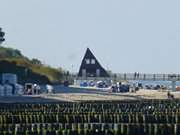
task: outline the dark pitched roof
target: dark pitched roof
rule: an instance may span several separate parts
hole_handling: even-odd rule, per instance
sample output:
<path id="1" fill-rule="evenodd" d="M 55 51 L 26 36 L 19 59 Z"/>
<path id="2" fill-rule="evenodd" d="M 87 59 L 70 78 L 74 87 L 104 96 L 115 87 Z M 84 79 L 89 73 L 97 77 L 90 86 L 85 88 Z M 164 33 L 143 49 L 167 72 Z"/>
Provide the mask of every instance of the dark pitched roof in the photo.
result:
<path id="1" fill-rule="evenodd" d="M 89 77 L 109 77 L 108 73 L 106 71 L 100 64 L 96 58 L 90 50 L 91 49 L 87 48 L 85 55 L 81 63 L 81 64 L 78 75 L 80 77 L 84 76 Z M 87 72 L 85 73 L 83 75 L 83 72 Z"/>

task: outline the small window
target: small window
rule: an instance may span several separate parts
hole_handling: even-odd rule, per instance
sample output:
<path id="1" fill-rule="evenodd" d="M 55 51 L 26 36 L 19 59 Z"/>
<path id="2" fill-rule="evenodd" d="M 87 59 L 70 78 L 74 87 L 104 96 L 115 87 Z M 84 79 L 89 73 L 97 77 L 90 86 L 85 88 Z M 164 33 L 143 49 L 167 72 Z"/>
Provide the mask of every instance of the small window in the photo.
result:
<path id="1" fill-rule="evenodd" d="M 91 64 L 95 64 L 95 59 L 91 59 Z"/>
<path id="2" fill-rule="evenodd" d="M 90 59 L 86 59 L 86 64 L 90 64 Z"/>

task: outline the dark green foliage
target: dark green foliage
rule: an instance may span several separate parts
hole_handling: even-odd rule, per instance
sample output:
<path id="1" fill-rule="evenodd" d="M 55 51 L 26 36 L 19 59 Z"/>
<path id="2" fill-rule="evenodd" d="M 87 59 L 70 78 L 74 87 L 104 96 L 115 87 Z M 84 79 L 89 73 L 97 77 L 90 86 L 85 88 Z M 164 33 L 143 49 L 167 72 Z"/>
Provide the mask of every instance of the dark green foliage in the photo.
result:
<path id="1" fill-rule="evenodd" d="M 40 66 L 42 65 L 41 61 L 37 59 L 33 58 L 31 61 L 32 64 Z"/>
<path id="2" fill-rule="evenodd" d="M 10 48 L 6 48 L 1 46 L 0 49 L 0 56 L 1 60 L 3 58 L 24 58 L 24 57 L 19 50 Z"/>
<path id="3" fill-rule="evenodd" d="M 45 83 L 50 82 L 55 83 L 59 83 L 63 80 L 64 76 L 63 78 L 64 71 L 61 69 L 60 71 L 60 68 L 58 69 L 50 67 L 50 66 L 45 65 L 44 66 L 40 60 L 34 58 L 31 60 L 24 56 L 23 56 L 19 50 L 10 48 L 6 48 L 1 46 L 0 49 L 0 56 L 1 68 L 0 72 L 3 73 L 13 73 L 17 74 L 20 79 L 20 83 L 28 82 L 32 82 L 32 81 L 36 83 L 40 82 Z M 9 67 L 10 65 L 13 67 Z M 4 64 L 6 65 L 1 65 Z M 40 79 L 42 80 L 37 80 Z M 9 66 L 7 66 L 8 64 Z M 28 73 L 28 77 L 27 75 Z"/>
<path id="4" fill-rule="evenodd" d="M 0 28 L 0 43 L 4 42 L 5 40 L 4 35 L 5 37 L 5 34 L 2 30 L 2 28 Z"/>

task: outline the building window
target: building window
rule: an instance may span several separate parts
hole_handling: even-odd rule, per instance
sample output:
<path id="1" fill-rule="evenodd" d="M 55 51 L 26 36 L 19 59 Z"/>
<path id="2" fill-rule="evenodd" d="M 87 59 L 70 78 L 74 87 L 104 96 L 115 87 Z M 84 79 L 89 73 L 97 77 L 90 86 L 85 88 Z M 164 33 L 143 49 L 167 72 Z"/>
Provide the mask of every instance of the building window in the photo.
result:
<path id="1" fill-rule="evenodd" d="M 85 62 L 86 60 L 86 64 L 90 64 L 90 59 L 86 59 Z"/>
<path id="2" fill-rule="evenodd" d="M 95 59 L 91 59 L 91 64 L 95 64 Z"/>

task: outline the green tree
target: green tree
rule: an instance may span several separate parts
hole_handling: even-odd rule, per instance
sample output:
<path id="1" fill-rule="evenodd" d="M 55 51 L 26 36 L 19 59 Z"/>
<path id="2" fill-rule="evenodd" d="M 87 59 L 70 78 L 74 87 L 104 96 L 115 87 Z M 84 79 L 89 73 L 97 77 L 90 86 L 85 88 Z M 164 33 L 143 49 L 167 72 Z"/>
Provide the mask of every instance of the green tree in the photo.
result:
<path id="1" fill-rule="evenodd" d="M 2 28 L 0 28 L 0 44 L 5 41 L 4 35 L 6 34 L 2 31 Z"/>
<path id="2" fill-rule="evenodd" d="M 32 64 L 39 65 L 39 66 L 42 65 L 41 61 L 35 58 L 34 57 L 31 61 Z"/>

